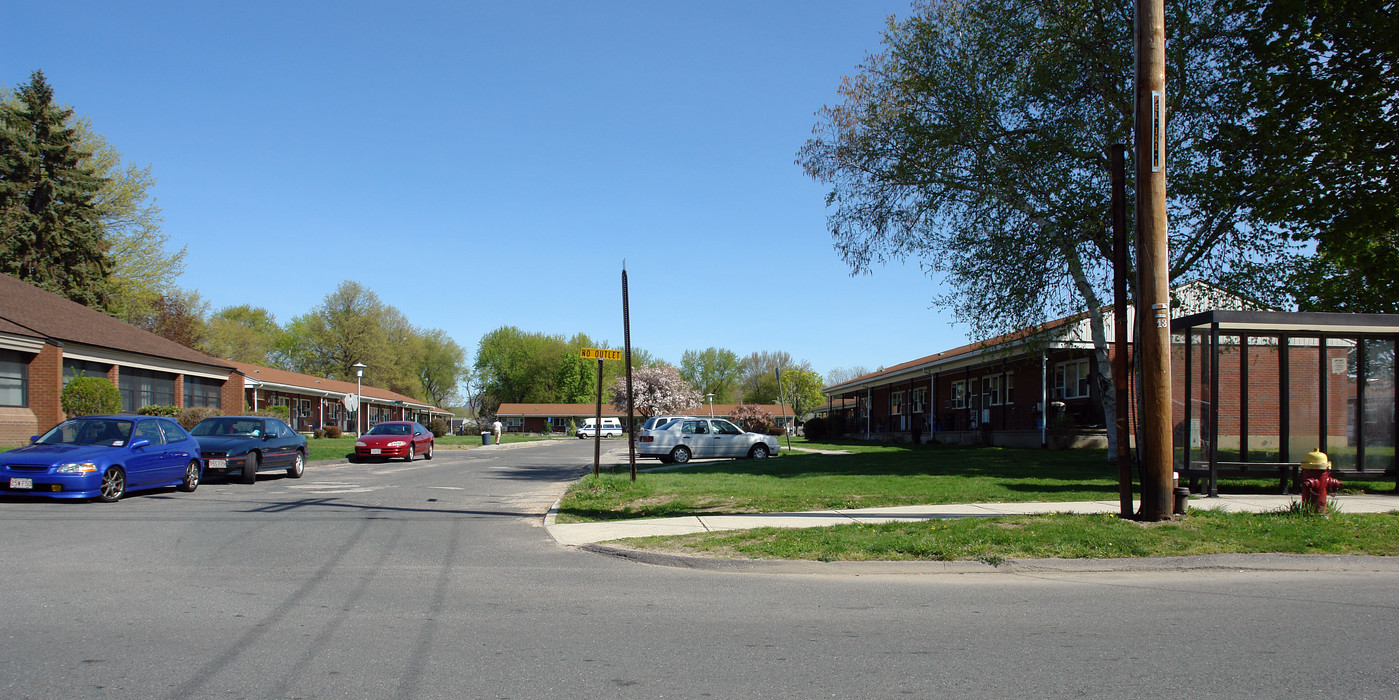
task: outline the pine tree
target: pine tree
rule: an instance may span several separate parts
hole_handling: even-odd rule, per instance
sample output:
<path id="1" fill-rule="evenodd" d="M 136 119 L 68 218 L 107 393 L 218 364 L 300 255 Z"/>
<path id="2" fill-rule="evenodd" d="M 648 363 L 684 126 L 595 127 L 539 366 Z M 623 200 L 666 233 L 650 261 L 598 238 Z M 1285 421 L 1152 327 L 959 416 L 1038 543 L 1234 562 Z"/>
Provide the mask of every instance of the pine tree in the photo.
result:
<path id="1" fill-rule="evenodd" d="M 88 306 L 101 309 L 106 295 L 109 262 L 95 198 L 104 181 L 85 162 L 92 156 L 80 146 L 80 135 L 71 125 L 73 111 L 55 104 L 53 92 L 40 70 L 33 73 L 29 83 L 14 90 L 14 99 L 0 106 L 0 271 Z"/>

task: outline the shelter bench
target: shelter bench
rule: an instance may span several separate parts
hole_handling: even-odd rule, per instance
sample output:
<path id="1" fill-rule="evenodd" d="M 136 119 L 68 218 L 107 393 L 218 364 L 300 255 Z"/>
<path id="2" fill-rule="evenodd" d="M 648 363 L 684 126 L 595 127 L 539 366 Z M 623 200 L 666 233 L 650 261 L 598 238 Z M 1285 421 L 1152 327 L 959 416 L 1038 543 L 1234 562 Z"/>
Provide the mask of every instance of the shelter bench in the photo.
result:
<path id="1" fill-rule="evenodd" d="M 1265 472 L 1270 472 L 1278 477 L 1280 493 L 1289 494 L 1291 488 L 1296 488 L 1300 491 L 1301 473 L 1300 464 L 1296 462 L 1256 462 L 1222 461 L 1215 462 L 1215 468 L 1212 473 L 1210 462 L 1203 460 L 1191 461 L 1182 476 L 1189 478 L 1190 492 L 1197 493 L 1201 492 L 1199 482 L 1201 478 L 1208 480 L 1209 485 L 1208 490 L 1209 496 L 1217 495 L 1217 479 L 1220 474 L 1231 476 L 1256 477 Z"/>

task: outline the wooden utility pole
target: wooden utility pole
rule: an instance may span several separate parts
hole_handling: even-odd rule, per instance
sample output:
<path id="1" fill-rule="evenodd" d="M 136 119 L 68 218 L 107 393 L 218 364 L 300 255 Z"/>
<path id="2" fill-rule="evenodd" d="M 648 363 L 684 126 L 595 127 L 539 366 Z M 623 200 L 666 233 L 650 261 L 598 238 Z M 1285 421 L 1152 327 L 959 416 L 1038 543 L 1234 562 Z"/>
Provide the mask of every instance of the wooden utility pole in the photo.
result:
<path id="1" fill-rule="evenodd" d="M 1164 0 L 1137 0 L 1135 24 L 1136 68 L 1135 74 L 1136 100 L 1135 142 L 1138 214 L 1137 229 L 1139 279 L 1137 317 L 1141 345 L 1142 437 L 1142 499 L 1140 517 L 1148 522 L 1170 518 L 1173 504 L 1172 482 L 1173 454 L 1171 423 L 1171 394 L 1168 224 L 1166 205 L 1166 106 Z"/>
<path id="2" fill-rule="evenodd" d="M 1128 420 L 1130 402 L 1128 386 L 1127 278 L 1128 270 L 1125 180 L 1125 153 L 1127 147 L 1123 144 L 1113 144 L 1109 149 L 1109 164 L 1111 188 L 1111 214 L 1113 230 L 1114 338 L 1115 355 L 1113 365 L 1115 404 L 1116 457 L 1119 483 L 1120 515 L 1124 519 L 1134 517 L 1130 440 Z"/>

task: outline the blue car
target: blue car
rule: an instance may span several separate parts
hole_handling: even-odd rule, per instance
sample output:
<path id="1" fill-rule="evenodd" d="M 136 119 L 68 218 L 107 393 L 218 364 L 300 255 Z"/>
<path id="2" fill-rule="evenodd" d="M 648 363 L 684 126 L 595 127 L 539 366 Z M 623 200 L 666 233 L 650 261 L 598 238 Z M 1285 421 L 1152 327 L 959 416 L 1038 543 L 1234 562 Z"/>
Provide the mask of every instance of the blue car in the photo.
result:
<path id="1" fill-rule="evenodd" d="M 172 419 L 152 416 L 115 415 L 80 417 L 63 422 L 43 435 L 32 437 L 30 445 L 0 454 L 0 495 L 35 495 L 66 499 L 96 499 L 103 502 L 115 502 L 128 492 L 174 486 L 185 492 L 194 492 L 203 476 L 198 443 Z"/>

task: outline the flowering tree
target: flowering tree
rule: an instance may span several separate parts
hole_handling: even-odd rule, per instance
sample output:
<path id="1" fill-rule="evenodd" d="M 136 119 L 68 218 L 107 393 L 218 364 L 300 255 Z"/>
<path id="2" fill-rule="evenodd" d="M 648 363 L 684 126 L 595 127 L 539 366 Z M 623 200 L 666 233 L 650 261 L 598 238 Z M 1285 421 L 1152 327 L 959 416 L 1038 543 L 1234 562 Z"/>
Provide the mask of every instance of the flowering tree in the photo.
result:
<path id="1" fill-rule="evenodd" d="M 666 365 L 644 367 L 633 370 L 632 381 L 636 396 L 633 406 L 636 411 L 644 415 L 655 415 L 673 413 L 688 413 L 701 406 L 701 397 L 697 389 L 682 378 L 675 367 Z M 611 405 L 619 411 L 627 410 L 628 399 L 626 377 L 621 375 L 610 385 Z"/>
<path id="2" fill-rule="evenodd" d="M 757 405 L 745 405 L 741 404 L 729 414 L 729 418 L 742 427 L 745 431 L 766 434 L 770 434 L 774 431 L 773 414 Z"/>

